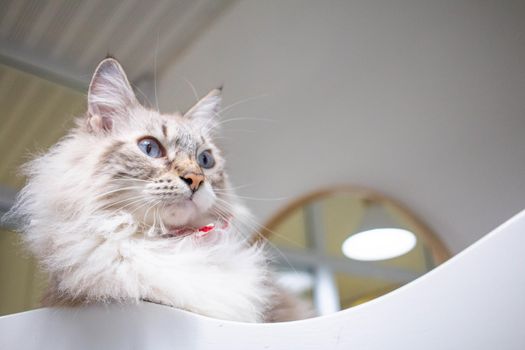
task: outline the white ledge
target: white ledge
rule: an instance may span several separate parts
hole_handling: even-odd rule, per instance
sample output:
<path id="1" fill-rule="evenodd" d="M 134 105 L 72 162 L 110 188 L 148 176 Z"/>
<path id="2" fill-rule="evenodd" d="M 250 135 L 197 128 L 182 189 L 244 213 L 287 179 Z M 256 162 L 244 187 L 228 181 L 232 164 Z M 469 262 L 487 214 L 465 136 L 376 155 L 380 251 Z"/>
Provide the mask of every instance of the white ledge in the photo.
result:
<path id="1" fill-rule="evenodd" d="M 250 324 L 218 320 L 163 306 L 147 303 L 136 305 L 104 305 L 69 309 L 48 308 L 0 317 L 0 349 L 229 349 L 432 349 L 525 349 L 525 210 L 470 247 L 440 266 L 416 280 L 386 295 L 359 306 L 326 316 L 302 321 L 272 324 Z"/>

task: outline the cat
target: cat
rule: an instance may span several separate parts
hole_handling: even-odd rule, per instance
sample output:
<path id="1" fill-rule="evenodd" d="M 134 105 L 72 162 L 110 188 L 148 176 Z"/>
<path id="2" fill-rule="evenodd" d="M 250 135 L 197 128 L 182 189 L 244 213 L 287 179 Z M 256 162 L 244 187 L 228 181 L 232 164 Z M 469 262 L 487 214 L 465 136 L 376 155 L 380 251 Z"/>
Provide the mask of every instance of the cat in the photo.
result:
<path id="1" fill-rule="evenodd" d="M 249 213 L 236 197 L 230 186 L 223 156 L 213 141 L 219 124 L 218 117 L 221 100 L 221 89 L 214 89 L 185 113 L 162 114 L 139 104 L 121 64 L 115 58 L 106 58 L 97 66 L 88 89 L 86 114 L 76 119 L 76 124 L 58 143 L 23 167 L 28 180 L 7 217 L 18 223 L 24 242 L 50 277 L 49 286 L 43 301 L 46 306 L 90 304 L 97 302 L 138 302 L 144 300 L 180 308 L 215 318 L 248 322 L 279 321 L 302 318 L 309 313 L 300 302 L 282 292 L 273 283 L 266 253 L 261 243 L 251 244 L 251 236 L 243 225 Z"/>

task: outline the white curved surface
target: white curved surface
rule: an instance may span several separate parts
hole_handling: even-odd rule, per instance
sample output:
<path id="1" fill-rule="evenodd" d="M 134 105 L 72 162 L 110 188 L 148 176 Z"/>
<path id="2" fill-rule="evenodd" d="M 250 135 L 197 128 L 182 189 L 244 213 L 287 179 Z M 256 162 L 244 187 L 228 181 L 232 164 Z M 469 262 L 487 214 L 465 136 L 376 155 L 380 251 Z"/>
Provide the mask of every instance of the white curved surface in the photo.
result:
<path id="1" fill-rule="evenodd" d="M 217 320 L 154 304 L 94 306 L 74 309 L 43 309 L 0 317 L 0 349 L 229 349 L 477 349 L 525 349 L 525 210 L 482 239 L 444 264 L 409 284 L 371 302 L 332 315 L 301 321 L 276 324 L 248 324 Z"/>

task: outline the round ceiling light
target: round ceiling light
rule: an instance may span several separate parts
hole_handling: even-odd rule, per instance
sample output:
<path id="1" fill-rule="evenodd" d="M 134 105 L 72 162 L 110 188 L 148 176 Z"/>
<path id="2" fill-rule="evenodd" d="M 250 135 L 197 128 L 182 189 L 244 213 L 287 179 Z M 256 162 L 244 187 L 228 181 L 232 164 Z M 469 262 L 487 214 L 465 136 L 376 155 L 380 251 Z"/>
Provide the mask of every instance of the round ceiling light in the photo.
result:
<path id="1" fill-rule="evenodd" d="M 345 240 L 342 245 L 342 253 L 349 258 L 357 260 L 368 261 L 384 260 L 400 256 L 405 254 L 412 250 L 416 244 L 416 236 L 411 232 L 403 229 L 393 228 L 379 228 L 365 231 L 352 235 Z"/>

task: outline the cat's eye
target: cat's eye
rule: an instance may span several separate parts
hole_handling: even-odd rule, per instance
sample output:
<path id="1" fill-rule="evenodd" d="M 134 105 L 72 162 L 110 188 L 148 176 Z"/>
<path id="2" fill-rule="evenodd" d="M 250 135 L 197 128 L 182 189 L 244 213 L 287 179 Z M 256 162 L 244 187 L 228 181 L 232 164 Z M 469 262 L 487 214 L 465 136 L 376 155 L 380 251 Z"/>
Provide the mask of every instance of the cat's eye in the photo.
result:
<path id="1" fill-rule="evenodd" d="M 146 137 L 138 141 L 138 146 L 141 151 L 145 154 L 153 158 L 158 158 L 163 156 L 163 149 L 159 142 L 154 138 L 150 137 Z"/>
<path id="2" fill-rule="evenodd" d="M 205 150 L 198 154 L 197 159 L 198 164 L 203 168 L 207 169 L 212 168 L 215 164 L 215 160 L 210 150 Z"/>

